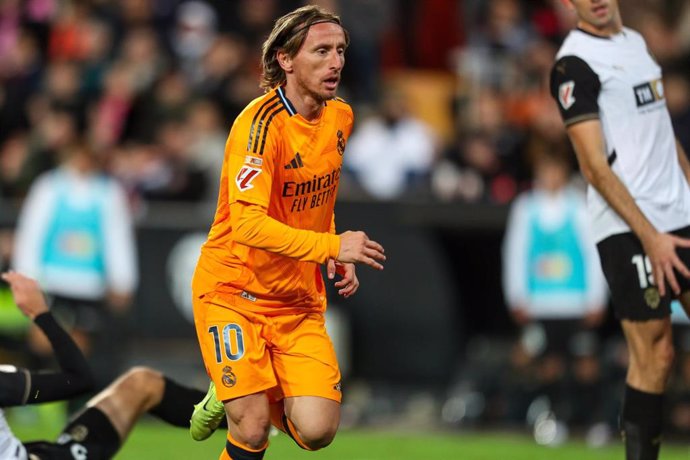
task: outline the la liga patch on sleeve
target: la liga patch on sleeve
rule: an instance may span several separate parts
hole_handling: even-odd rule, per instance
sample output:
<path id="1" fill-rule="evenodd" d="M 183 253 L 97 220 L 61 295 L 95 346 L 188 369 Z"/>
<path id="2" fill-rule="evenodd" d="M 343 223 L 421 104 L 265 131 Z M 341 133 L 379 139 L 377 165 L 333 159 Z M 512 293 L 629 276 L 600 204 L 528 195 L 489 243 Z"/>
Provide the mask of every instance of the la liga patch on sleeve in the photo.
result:
<path id="1" fill-rule="evenodd" d="M 262 171 L 261 169 L 248 166 L 244 164 L 239 171 L 235 179 L 235 183 L 240 191 L 243 192 L 254 187 L 252 183 L 258 176 Z"/>
<path id="2" fill-rule="evenodd" d="M 575 82 L 571 80 L 572 81 L 565 82 L 560 85 L 558 91 L 558 99 L 560 103 L 564 110 L 568 110 L 575 102 L 574 92 L 575 86 Z"/>

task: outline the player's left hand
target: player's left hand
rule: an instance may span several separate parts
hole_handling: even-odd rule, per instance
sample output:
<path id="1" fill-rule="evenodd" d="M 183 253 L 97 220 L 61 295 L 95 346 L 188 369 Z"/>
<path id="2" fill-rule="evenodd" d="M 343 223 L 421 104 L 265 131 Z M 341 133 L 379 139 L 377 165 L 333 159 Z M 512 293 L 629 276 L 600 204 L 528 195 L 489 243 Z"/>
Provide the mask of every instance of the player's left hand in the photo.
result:
<path id="1" fill-rule="evenodd" d="M 341 279 L 335 282 L 334 286 L 339 289 L 338 293 L 344 297 L 347 298 L 353 295 L 358 290 L 359 282 L 356 273 L 355 265 L 351 263 L 344 263 L 338 262 L 333 259 L 329 259 L 327 265 L 327 275 L 329 279 L 334 279 L 336 274 L 340 275 Z"/>

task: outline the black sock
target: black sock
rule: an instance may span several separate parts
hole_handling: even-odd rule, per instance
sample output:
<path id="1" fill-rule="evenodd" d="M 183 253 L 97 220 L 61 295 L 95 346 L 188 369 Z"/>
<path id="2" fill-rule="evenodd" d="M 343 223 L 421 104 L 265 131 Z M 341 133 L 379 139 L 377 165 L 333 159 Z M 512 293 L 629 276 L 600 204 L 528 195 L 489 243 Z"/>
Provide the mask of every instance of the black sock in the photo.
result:
<path id="1" fill-rule="evenodd" d="M 81 443 L 89 445 L 89 455 L 95 458 L 112 458 L 119 449 L 121 444 L 120 436 L 110 420 L 101 410 L 96 407 L 90 407 L 75 416 L 67 425 L 63 430 L 57 441 L 58 444 L 68 444 L 74 442 Z"/>
<path id="2" fill-rule="evenodd" d="M 149 413 L 158 417 L 164 421 L 174 426 L 181 427 L 189 427 L 189 423 L 195 404 L 199 402 L 205 396 L 203 392 L 185 387 L 180 385 L 168 378 L 164 377 L 165 384 L 163 396 L 160 403 L 149 411 Z"/>
<path id="3" fill-rule="evenodd" d="M 238 445 L 236 440 L 232 439 L 228 432 L 228 437 L 226 440 L 226 447 L 225 449 L 227 454 L 231 460 L 262 460 L 265 454 L 266 448 L 268 447 L 268 443 L 260 450 L 249 450 L 246 447 Z"/>
<path id="4" fill-rule="evenodd" d="M 626 385 L 621 416 L 621 428 L 624 439 L 626 454 L 626 460 L 657 460 L 661 442 L 663 403 L 663 394 L 654 394 L 641 391 Z"/>
<path id="5" fill-rule="evenodd" d="M 149 413 L 174 426 L 185 428 L 189 428 L 189 423 L 194 409 L 194 405 L 198 403 L 205 397 L 205 393 L 199 390 L 186 387 L 178 384 L 165 376 L 165 387 L 163 396 L 160 403 L 155 407 L 149 410 Z M 223 420 L 219 427 L 227 427 L 227 420 Z"/>

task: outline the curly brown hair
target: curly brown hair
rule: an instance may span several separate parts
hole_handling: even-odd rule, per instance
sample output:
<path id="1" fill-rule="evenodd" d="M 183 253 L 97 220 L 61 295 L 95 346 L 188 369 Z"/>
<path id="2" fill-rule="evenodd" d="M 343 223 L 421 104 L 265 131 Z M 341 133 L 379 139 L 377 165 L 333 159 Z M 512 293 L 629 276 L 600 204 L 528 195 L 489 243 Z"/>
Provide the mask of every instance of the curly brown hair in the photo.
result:
<path id="1" fill-rule="evenodd" d="M 331 22 L 342 26 L 339 16 L 329 12 L 319 6 L 309 5 L 297 9 L 283 16 L 276 21 L 272 31 L 262 46 L 262 71 L 260 87 L 267 91 L 286 82 L 286 76 L 284 71 L 280 66 L 277 60 L 277 52 L 282 51 L 293 57 L 298 53 L 306 38 L 309 28 L 314 24 L 326 22 Z M 343 27 L 347 47 L 349 43 L 349 34 Z"/>

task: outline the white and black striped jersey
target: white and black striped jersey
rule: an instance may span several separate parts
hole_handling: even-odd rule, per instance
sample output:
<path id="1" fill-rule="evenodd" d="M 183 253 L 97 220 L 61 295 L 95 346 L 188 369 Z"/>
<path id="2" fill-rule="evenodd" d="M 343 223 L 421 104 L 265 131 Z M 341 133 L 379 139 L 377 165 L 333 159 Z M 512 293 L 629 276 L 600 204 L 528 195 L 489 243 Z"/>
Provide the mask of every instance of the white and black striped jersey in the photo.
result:
<path id="1" fill-rule="evenodd" d="M 690 224 L 690 189 L 678 162 L 674 134 L 664 95 L 661 69 L 648 52 L 645 41 L 640 34 L 628 28 L 624 28 L 621 32 L 610 37 L 600 37 L 578 29 L 571 31 L 558 53 L 551 75 L 551 93 L 556 100 L 566 125 L 571 125 L 584 120 L 597 118 L 601 121 L 608 159 L 613 171 L 627 188 L 643 213 L 658 230 L 666 232 Z M 591 185 L 588 190 L 588 209 L 593 225 L 593 237 L 598 242 L 611 235 L 630 231 L 629 227 Z"/>

